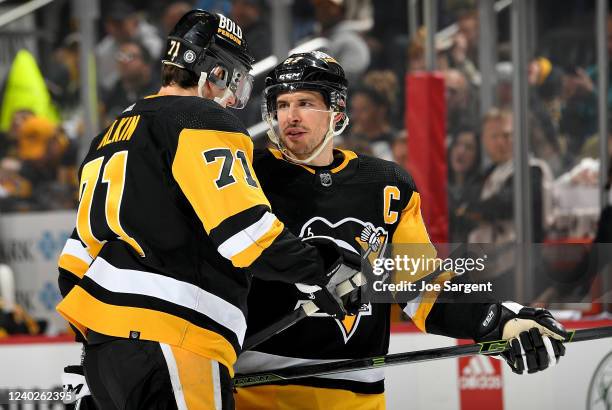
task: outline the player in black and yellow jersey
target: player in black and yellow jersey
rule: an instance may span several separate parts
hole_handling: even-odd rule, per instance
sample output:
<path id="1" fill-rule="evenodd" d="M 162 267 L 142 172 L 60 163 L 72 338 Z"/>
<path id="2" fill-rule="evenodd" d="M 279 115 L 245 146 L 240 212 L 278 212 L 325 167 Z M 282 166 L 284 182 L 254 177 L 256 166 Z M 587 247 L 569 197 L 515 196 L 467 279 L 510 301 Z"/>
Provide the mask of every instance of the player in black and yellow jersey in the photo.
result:
<path id="1" fill-rule="evenodd" d="M 436 251 L 429 239 L 420 211 L 420 196 L 410 175 L 397 164 L 348 151 L 333 149 L 333 136 L 341 133 L 348 122 L 346 111 L 347 82 L 342 68 L 331 56 L 318 52 L 292 55 L 267 75 L 262 117 L 269 123 L 269 136 L 278 148 L 255 153 L 254 166 L 265 193 L 276 212 L 290 230 L 301 237 L 332 237 L 343 249 L 375 258 L 383 254 L 389 244 L 415 244 L 415 250 L 434 256 Z M 401 306 L 421 331 L 456 337 L 484 340 L 513 339 L 515 350 L 506 356 L 509 363 L 516 372 L 541 370 L 556 362 L 563 353 L 563 329 L 548 312 L 523 307 L 515 303 L 438 303 L 439 292 L 432 291 L 422 295 L 414 302 Z M 390 304 L 368 303 L 343 320 L 329 317 L 323 313 L 307 318 L 239 356 L 236 366 L 237 372 L 248 373 L 331 360 L 360 358 L 384 355 L 388 350 L 390 326 Z M 272 409 L 381 409 L 385 408 L 383 368 L 366 371 L 343 373 L 237 389 L 235 396 L 237 410 Z M 249 313 L 247 335 L 258 331 L 296 308 L 300 294 L 283 283 L 254 280 L 248 302 Z M 452 279 L 459 282 L 467 279 L 445 272 L 433 280 L 437 283 Z M 273 307 L 265 301 L 274 299 Z"/>
<path id="2" fill-rule="evenodd" d="M 250 69 L 252 62 L 238 26 L 226 17 L 194 9 L 182 18 L 168 38 L 161 91 L 130 106 L 94 140 L 79 172 L 80 188 L 76 226 L 59 259 L 59 285 L 64 298 L 56 309 L 74 326 L 85 343 L 84 373 L 98 408 L 160 408 L 219 409 L 233 408 L 230 378 L 246 332 L 246 298 L 252 277 L 323 286 L 315 294 L 315 302 L 327 312 L 342 315 L 343 310 L 324 286 L 342 261 L 337 246 L 308 246 L 292 235 L 272 212 L 252 167 L 253 145 L 243 125 L 225 107 L 241 108 L 247 103 L 251 87 Z"/>

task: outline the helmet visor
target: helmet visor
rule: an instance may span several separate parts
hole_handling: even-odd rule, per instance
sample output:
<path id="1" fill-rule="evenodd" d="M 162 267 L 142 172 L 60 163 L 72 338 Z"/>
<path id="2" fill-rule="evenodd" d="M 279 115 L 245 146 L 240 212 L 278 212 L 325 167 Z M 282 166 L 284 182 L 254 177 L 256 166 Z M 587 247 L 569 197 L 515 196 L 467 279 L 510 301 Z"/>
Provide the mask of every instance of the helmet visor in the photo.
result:
<path id="1" fill-rule="evenodd" d="M 218 60 L 209 71 L 208 80 L 217 87 L 221 89 L 229 89 L 234 97 L 234 101 L 229 103 L 228 106 L 235 109 L 241 109 L 245 107 L 250 97 L 253 86 L 254 77 L 249 73 L 249 69 L 237 60 L 232 58 L 226 53 L 220 50 L 215 50 L 215 56 Z"/>

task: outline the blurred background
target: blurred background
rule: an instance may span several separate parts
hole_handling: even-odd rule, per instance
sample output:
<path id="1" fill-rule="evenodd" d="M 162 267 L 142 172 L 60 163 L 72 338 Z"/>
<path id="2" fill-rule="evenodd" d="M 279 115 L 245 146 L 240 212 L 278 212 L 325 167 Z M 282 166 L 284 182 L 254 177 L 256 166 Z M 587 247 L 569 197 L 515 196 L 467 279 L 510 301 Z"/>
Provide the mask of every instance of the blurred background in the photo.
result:
<path id="1" fill-rule="evenodd" d="M 508 284 L 522 301 L 549 302 L 565 290 L 547 288 L 538 283 L 543 255 L 550 260 L 563 256 L 565 269 L 588 253 L 590 243 L 610 242 L 604 221 L 608 199 L 612 131 L 608 123 L 608 102 L 612 97 L 609 79 L 608 56 L 612 49 L 612 18 L 607 1 L 565 0 L 562 7 L 554 0 L 491 1 L 463 0 L 395 0 L 379 2 L 368 0 L 262 0 L 138 1 L 54 0 L 20 1 L 3 0 L 0 4 L 0 257 L 5 272 L 12 272 L 12 285 L 2 285 L 5 315 L 20 307 L 34 319 L 43 333 L 56 334 L 65 329 L 53 312 L 59 297 L 55 284 L 57 256 L 72 228 L 78 192 L 76 170 L 93 137 L 133 101 L 156 92 L 160 86 L 160 60 L 167 33 L 185 12 L 196 7 L 223 13 L 240 24 L 254 59 L 255 90 L 245 110 L 232 110 L 246 124 L 257 147 L 268 145 L 260 112 L 261 93 L 266 73 L 291 51 L 325 50 L 345 67 L 349 81 L 349 128 L 336 142 L 337 146 L 396 162 L 411 171 L 424 198 L 424 215 L 433 241 L 438 243 L 551 244 L 546 253 L 533 250 L 515 260 L 513 283 Z M 602 313 L 604 306 L 587 307 L 585 313 Z"/>
<path id="2" fill-rule="evenodd" d="M 73 226 L 78 195 L 77 169 L 93 137 L 133 101 L 156 92 L 160 86 L 160 59 L 167 33 L 185 12 L 195 7 L 222 13 L 239 23 L 256 62 L 252 70 L 257 82 L 247 108 L 234 112 L 245 124 L 258 148 L 268 144 L 259 108 L 265 74 L 292 51 L 324 50 L 342 63 L 349 79 L 349 127 L 335 145 L 398 163 L 412 173 L 423 196 L 423 213 L 434 243 L 490 243 L 511 248 L 510 264 L 491 273 L 522 302 L 563 309 L 568 320 L 609 317 L 611 281 L 607 263 L 612 251 L 612 220 L 610 202 L 612 136 L 609 58 L 612 54 L 612 14 L 607 0 L 200 0 L 196 1 L 0 0 L 0 337 L 17 334 L 57 336 L 68 330 L 54 309 L 60 297 L 56 284 L 56 260 Z M 403 322 L 398 310 L 393 320 Z"/>

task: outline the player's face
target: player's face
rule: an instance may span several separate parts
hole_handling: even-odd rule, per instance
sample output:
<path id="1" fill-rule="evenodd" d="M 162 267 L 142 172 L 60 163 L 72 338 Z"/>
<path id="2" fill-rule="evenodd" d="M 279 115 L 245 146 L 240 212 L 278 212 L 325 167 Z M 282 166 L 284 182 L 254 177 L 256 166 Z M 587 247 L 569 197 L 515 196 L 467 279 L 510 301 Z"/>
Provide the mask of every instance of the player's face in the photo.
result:
<path id="1" fill-rule="evenodd" d="M 326 105 L 322 95 L 320 93 L 312 91 L 301 91 L 282 94 L 277 97 L 277 113 L 278 125 L 280 129 L 280 138 L 285 147 L 290 151 L 299 159 L 306 159 L 320 145 L 328 131 L 331 113 Z"/>

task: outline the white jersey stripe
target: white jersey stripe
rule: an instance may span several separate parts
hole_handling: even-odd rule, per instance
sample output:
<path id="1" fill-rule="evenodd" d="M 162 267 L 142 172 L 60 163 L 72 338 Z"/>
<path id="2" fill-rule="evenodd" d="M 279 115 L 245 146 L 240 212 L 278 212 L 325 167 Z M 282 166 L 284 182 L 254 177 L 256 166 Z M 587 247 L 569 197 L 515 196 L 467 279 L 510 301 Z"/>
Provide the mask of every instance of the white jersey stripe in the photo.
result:
<path id="1" fill-rule="evenodd" d="M 72 239 L 68 239 L 61 253 L 70 255 L 75 257 L 81 260 L 88 265 L 91 264 L 92 260 L 91 256 L 89 254 L 86 249 L 79 240 Z"/>
<path id="2" fill-rule="evenodd" d="M 111 292 L 137 294 L 158 298 L 196 311 L 210 318 L 235 333 L 241 345 L 246 331 L 246 319 L 242 311 L 237 307 L 217 296 L 192 284 L 154 273 L 142 271 L 116 268 L 99 256 L 92 264 L 86 273 L 87 277 Z"/>
<path id="3" fill-rule="evenodd" d="M 414 318 L 422 301 L 423 297 L 423 292 L 421 292 L 414 301 L 407 303 L 403 310 L 412 320 Z"/>
<path id="4" fill-rule="evenodd" d="M 182 385 L 180 379 L 176 362 L 173 354 L 172 349 L 169 345 L 163 343 L 159 343 L 164 356 L 167 365 L 174 394 L 177 406 L 179 410 L 187 410 L 188 408 L 184 397 Z"/>
<path id="5" fill-rule="evenodd" d="M 221 387 L 221 383 L 219 369 L 219 363 L 216 361 L 211 359 L 211 366 L 214 397 L 215 410 L 222 410 L 222 402 Z"/>
<path id="6" fill-rule="evenodd" d="M 223 242 L 218 248 L 218 252 L 227 259 L 229 259 L 243 251 L 256 242 L 269 231 L 277 219 L 273 213 L 266 212 L 259 220 L 243 230 L 235 234 Z"/>

